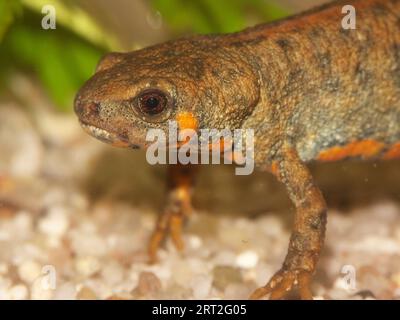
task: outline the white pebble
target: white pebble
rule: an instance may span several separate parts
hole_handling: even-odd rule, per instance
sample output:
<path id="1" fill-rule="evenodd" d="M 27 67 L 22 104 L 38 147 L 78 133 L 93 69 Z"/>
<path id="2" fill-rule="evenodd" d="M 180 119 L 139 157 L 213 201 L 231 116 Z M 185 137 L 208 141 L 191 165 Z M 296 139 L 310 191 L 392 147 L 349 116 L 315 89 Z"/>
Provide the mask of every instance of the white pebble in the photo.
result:
<path id="1" fill-rule="evenodd" d="M 7 264 L 3 262 L 4 263 L 0 263 L 0 275 L 3 275 L 7 273 L 8 271 L 8 266 Z"/>
<path id="2" fill-rule="evenodd" d="M 247 288 L 244 284 L 235 283 L 237 284 L 230 284 L 225 288 L 224 293 L 224 299 L 235 300 L 242 299 L 247 299 L 252 291 Z"/>
<path id="3" fill-rule="evenodd" d="M 202 245 L 202 239 L 200 237 L 193 235 L 192 235 L 188 237 L 188 239 L 189 247 L 193 249 L 199 249 Z"/>
<path id="4" fill-rule="evenodd" d="M 400 299 L 400 287 L 399 287 L 395 289 L 394 292 L 393 297 L 394 295 L 394 299 Z"/>
<path id="5" fill-rule="evenodd" d="M 102 238 L 95 233 L 91 230 L 86 232 L 84 229 L 80 229 L 74 231 L 72 238 L 72 247 L 76 254 L 83 256 L 88 255 L 97 256 L 101 256 L 106 254 L 108 248 L 106 240 Z"/>
<path id="6" fill-rule="evenodd" d="M 9 289 L 9 296 L 11 300 L 23 300 L 27 299 L 28 295 L 28 290 L 26 286 L 22 284 L 17 284 L 19 285 L 15 285 Z"/>
<path id="7" fill-rule="evenodd" d="M 113 295 L 113 289 L 106 284 L 100 279 L 96 279 L 90 278 L 92 279 L 87 279 L 83 284 L 83 286 L 77 286 L 78 292 L 84 287 L 88 287 L 91 291 L 92 290 L 96 297 L 101 300 L 106 299 L 112 295 Z"/>
<path id="8" fill-rule="evenodd" d="M 273 275 L 276 271 L 276 268 L 270 264 L 260 262 L 254 270 L 255 272 L 255 278 L 254 280 L 258 287 L 259 286 L 264 286 L 267 282 Z"/>
<path id="9" fill-rule="evenodd" d="M 54 294 L 54 299 L 57 300 L 72 300 L 76 299 L 77 294 L 77 290 L 76 286 L 73 283 L 67 282 L 59 286 L 58 285 Z"/>
<path id="10" fill-rule="evenodd" d="M 207 298 L 210 292 L 212 283 L 212 278 L 206 275 L 198 275 L 194 277 L 190 283 L 190 287 L 191 287 L 193 293 L 194 299 L 203 299 Z"/>
<path id="11" fill-rule="evenodd" d="M 111 262 L 107 264 L 102 268 L 101 273 L 102 276 L 106 282 L 110 285 L 114 285 L 119 284 L 123 279 L 123 275 L 124 277 L 123 271 L 124 271 L 120 264 L 114 261 L 111 261 Z"/>
<path id="12" fill-rule="evenodd" d="M 37 135 L 31 134 L 34 132 L 28 131 L 19 134 L 19 139 L 18 143 L 20 148 L 13 154 L 11 167 L 10 170 L 13 175 L 23 177 L 31 176 L 35 176 L 39 172 L 42 162 L 42 146 L 39 139 Z"/>
<path id="13" fill-rule="evenodd" d="M 11 279 L 0 276 L 0 300 L 8 300 L 10 299 L 9 294 L 9 289 L 12 284 L 12 283 Z"/>
<path id="14" fill-rule="evenodd" d="M 34 281 L 31 287 L 31 299 L 34 300 L 48 300 L 52 299 L 54 293 L 53 289 L 49 288 L 48 283 L 48 277 L 47 275 L 38 278 Z"/>
<path id="15" fill-rule="evenodd" d="M 32 283 L 35 279 L 41 275 L 41 267 L 37 262 L 33 261 L 24 261 L 19 265 L 18 270 L 18 274 L 20 278 L 24 281 L 28 283 Z"/>
<path id="16" fill-rule="evenodd" d="M 355 287 L 353 289 L 352 285 L 346 278 L 342 277 L 338 277 L 335 281 L 333 285 L 333 289 L 335 289 L 346 292 L 347 293 L 353 293 L 357 291 Z"/>
<path id="17" fill-rule="evenodd" d="M 215 265 L 228 266 L 233 266 L 235 265 L 236 257 L 235 253 L 231 251 L 221 251 L 217 253 L 213 260 Z"/>
<path id="18" fill-rule="evenodd" d="M 15 231 L 21 234 L 26 235 L 32 230 L 33 223 L 31 214 L 25 211 L 21 211 L 19 212 L 18 212 L 13 222 L 14 223 Z"/>
<path id="19" fill-rule="evenodd" d="M 173 271 L 171 275 L 176 283 L 182 287 L 186 287 L 193 277 L 193 270 L 183 261 L 178 260 L 173 262 L 170 267 Z"/>
<path id="20" fill-rule="evenodd" d="M 258 255 L 255 251 L 249 250 L 243 252 L 236 257 L 236 265 L 239 267 L 246 269 L 254 268 L 257 264 L 259 259 Z"/>
<path id="21" fill-rule="evenodd" d="M 84 276 L 89 277 L 95 273 L 100 270 L 100 264 L 98 260 L 94 257 L 90 256 L 85 256 L 87 257 L 80 257 L 76 259 L 75 264 L 75 268 L 77 272 Z"/>
<path id="22" fill-rule="evenodd" d="M 371 234 L 352 243 L 349 247 L 353 250 L 362 252 L 387 254 L 398 255 L 400 254 L 400 246 L 396 240 L 386 236 L 378 236 Z"/>
<path id="23" fill-rule="evenodd" d="M 39 230 L 43 233 L 49 236 L 60 237 L 64 235 L 69 225 L 69 221 L 67 216 L 66 211 L 63 207 L 52 207 L 46 216 L 39 221 Z"/>

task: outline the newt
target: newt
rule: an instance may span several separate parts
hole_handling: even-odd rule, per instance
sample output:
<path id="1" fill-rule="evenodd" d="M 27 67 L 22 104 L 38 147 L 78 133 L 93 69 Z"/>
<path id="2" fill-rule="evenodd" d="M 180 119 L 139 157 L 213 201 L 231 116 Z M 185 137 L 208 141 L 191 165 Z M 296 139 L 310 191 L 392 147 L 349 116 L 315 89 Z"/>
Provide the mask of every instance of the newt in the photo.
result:
<path id="1" fill-rule="evenodd" d="M 136 149 L 148 147 L 146 132 L 153 127 L 167 131 L 168 120 L 176 120 L 184 128 L 251 129 L 255 131 L 254 159 L 257 169 L 270 171 L 285 186 L 296 211 L 287 255 L 281 268 L 264 287 L 257 289 L 250 297 L 256 299 L 267 296 L 272 299 L 283 299 L 291 290 L 297 290 L 301 299 L 313 299 L 310 284 L 323 246 L 327 217 L 326 203 L 308 168 L 309 163 L 354 159 L 359 160 L 400 159 L 400 0 L 348 0 L 334 2 L 282 20 L 253 27 L 232 34 L 198 35 L 166 42 L 132 52 L 107 54 L 100 62 L 94 75 L 84 85 L 76 96 L 74 108 L 84 129 L 91 135 L 116 146 Z M 149 255 L 154 259 L 161 242 L 169 234 L 177 248 L 183 249 L 182 232 L 183 221 L 190 215 L 192 188 L 197 170 L 195 165 L 178 165 L 169 165 L 168 186 L 168 201 L 159 219 L 149 245 Z M 342 28 L 343 5 L 352 5 L 356 10 L 357 23 L 355 30 Z"/>

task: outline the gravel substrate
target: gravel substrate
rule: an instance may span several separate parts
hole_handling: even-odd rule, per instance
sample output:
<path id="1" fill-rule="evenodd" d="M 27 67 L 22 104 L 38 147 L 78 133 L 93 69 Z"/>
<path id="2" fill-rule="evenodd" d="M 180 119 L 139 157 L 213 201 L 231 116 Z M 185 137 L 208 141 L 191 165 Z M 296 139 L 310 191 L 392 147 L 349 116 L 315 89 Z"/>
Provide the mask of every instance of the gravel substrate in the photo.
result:
<path id="1" fill-rule="evenodd" d="M 261 286 L 280 265 L 285 253 L 289 235 L 278 216 L 269 215 L 255 219 L 224 217 L 215 217 L 205 213 L 197 213 L 189 223 L 185 237 L 187 248 L 183 254 L 177 253 L 169 241 L 160 253 L 160 263 L 151 266 L 146 263 L 145 245 L 154 222 L 154 214 L 139 211 L 122 203 L 98 203 L 91 207 L 84 195 L 74 191 L 65 194 L 61 185 L 42 196 L 48 207 L 43 214 L 36 215 L 26 210 L 18 210 L 7 215 L 8 210 L 3 208 L 0 226 L 0 299 L 82 299 L 89 298 L 108 299 L 113 298 L 136 299 L 158 298 L 163 299 L 245 299 L 256 286 Z M 382 203 L 364 210 L 359 209 L 345 216 L 337 212 L 330 212 L 328 236 L 325 251 L 314 286 L 315 296 L 326 299 L 389 298 L 400 297 L 400 212 L 399 208 L 389 203 Z M 356 273 L 356 288 L 347 290 L 341 269 L 346 265 L 353 266 Z M 56 284 L 53 289 L 45 284 L 50 280 L 49 270 L 56 271 Z"/>
<path id="2" fill-rule="evenodd" d="M 186 250 L 179 254 L 168 240 L 159 254 L 159 264 L 147 265 L 146 245 L 156 218 L 156 210 L 144 208 L 118 198 L 100 196 L 94 199 L 82 185 L 82 180 L 93 166 L 93 161 L 108 147 L 86 137 L 77 124 L 75 117 L 36 111 L 32 119 L 16 105 L 1 104 L 0 112 L 0 299 L 246 299 L 255 288 L 264 284 L 280 266 L 286 254 L 289 236 L 288 223 L 278 214 L 271 212 L 250 217 L 197 211 L 187 224 L 185 234 Z M 400 299 L 400 206 L 395 202 L 381 201 L 343 213 L 331 208 L 329 212 L 326 244 L 313 285 L 313 291 L 317 299 Z M 162 193 L 163 185 L 155 186 Z"/>
<path id="3" fill-rule="evenodd" d="M 289 234 L 278 217 L 269 215 L 255 219 L 215 217 L 199 212 L 189 223 L 185 237 L 187 248 L 183 254 L 177 253 L 169 241 L 160 253 L 160 263 L 148 266 L 145 249 L 146 243 L 154 222 L 154 215 L 136 210 L 121 203 L 99 203 L 90 209 L 84 195 L 73 192 L 65 196 L 60 187 L 45 196 L 49 208 L 40 216 L 26 210 L 19 210 L 5 217 L 4 208 L 0 225 L 0 299 L 150 299 L 246 299 L 253 289 L 264 284 L 280 265 L 285 254 Z M 325 251 L 313 288 L 316 298 L 325 299 L 400 298 L 400 229 L 399 208 L 389 203 L 382 203 L 371 208 L 355 211 L 345 217 L 337 212 L 331 212 L 329 218 L 329 229 Z M 345 274 L 341 274 L 345 265 L 354 267 L 356 278 L 356 286 L 353 290 L 345 284 Z M 56 285 L 47 285 L 51 279 L 50 271 L 55 271 Z"/>

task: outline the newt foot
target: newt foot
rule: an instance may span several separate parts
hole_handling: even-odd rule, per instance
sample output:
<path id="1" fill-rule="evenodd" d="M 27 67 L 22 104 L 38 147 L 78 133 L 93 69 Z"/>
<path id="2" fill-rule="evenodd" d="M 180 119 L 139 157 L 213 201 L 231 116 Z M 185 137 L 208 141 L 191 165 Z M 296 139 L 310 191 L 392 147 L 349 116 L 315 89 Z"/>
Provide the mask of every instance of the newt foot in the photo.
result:
<path id="1" fill-rule="evenodd" d="M 184 221 L 188 214 L 190 210 L 183 210 L 186 212 L 179 211 L 175 213 L 171 213 L 167 208 L 167 211 L 160 217 L 156 227 L 150 239 L 148 248 L 149 262 L 153 263 L 157 262 L 157 252 L 161 245 L 164 240 L 169 236 L 177 250 L 181 252 L 184 250 L 183 232 L 182 232 Z"/>
<path id="2" fill-rule="evenodd" d="M 298 289 L 300 296 L 301 300 L 312 300 L 313 298 L 310 288 L 311 276 L 311 272 L 299 269 L 289 270 L 281 269 L 273 276 L 266 286 L 257 289 L 251 294 L 250 299 L 254 300 L 259 299 L 269 294 L 269 300 L 276 300 L 281 299 L 288 295 L 290 292 L 296 288 Z"/>

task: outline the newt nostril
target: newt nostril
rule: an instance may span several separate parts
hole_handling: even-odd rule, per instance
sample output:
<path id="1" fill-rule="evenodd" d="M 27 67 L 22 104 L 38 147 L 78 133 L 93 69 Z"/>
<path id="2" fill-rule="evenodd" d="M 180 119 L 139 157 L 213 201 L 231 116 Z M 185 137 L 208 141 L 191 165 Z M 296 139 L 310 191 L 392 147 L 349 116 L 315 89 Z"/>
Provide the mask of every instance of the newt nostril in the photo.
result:
<path id="1" fill-rule="evenodd" d="M 100 105 L 99 103 L 91 102 L 86 105 L 87 110 L 85 111 L 89 114 L 87 115 L 96 116 L 99 114 L 100 110 Z"/>
<path id="2" fill-rule="evenodd" d="M 96 116 L 99 114 L 100 110 L 100 104 L 95 102 L 84 102 L 78 99 L 75 102 L 74 107 L 75 113 L 79 116 L 84 116 L 82 115 L 91 116 Z"/>

